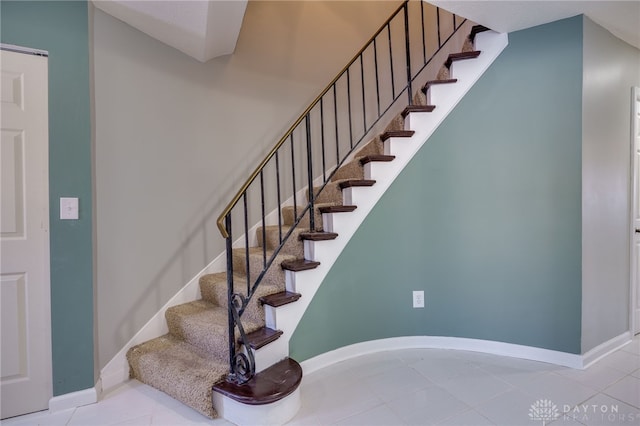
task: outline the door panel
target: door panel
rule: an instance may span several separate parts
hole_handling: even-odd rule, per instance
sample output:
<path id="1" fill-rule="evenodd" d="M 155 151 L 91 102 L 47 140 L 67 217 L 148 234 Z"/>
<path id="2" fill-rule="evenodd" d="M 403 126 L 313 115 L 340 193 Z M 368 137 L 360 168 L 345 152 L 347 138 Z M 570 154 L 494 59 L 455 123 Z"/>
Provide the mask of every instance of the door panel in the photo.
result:
<path id="1" fill-rule="evenodd" d="M 47 57 L 4 51 L 0 52 L 1 74 L 0 169 L 0 293 L 1 309 L 0 313 L 1 351 L 0 374 L 0 415 L 5 418 L 46 409 L 52 394 L 50 308 L 48 170 L 48 62 Z"/>

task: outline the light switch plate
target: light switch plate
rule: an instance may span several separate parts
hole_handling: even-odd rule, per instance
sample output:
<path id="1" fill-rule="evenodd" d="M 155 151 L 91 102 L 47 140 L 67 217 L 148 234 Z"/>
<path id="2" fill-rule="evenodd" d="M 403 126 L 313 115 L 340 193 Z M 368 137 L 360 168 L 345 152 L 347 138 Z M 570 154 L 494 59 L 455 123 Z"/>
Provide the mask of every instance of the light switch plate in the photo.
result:
<path id="1" fill-rule="evenodd" d="M 60 197 L 60 220 L 75 220 L 79 219 L 79 207 L 78 198 L 74 197 Z"/>

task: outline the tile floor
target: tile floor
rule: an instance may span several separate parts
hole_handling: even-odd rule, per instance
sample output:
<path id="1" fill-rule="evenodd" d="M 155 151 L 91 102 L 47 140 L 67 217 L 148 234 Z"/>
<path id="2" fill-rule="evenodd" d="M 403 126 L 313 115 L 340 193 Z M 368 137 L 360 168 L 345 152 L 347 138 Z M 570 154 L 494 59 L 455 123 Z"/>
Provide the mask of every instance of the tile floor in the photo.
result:
<path id="1" fill-rule="evenodd" d="M 575 370 L 537 362 L 464 351 L 421 349 L 391 351 L 364 356 L 337 364 L 305 376 L 302 386 L 302 408 L 290 425 L 372 425 L 517 425 L 532 426 L 545 425 L 640 425 L 640 336 L 630 343 L 586 370 Z M 131 381 L 104 395 L 99 403 L 52 414 L 41 412 L 2 421 L 3 426 L 42 425 L 208 425 L 219 426 L 231 424 L 221 419 L 212 421 L 158 391 L 135 381 Z"/>

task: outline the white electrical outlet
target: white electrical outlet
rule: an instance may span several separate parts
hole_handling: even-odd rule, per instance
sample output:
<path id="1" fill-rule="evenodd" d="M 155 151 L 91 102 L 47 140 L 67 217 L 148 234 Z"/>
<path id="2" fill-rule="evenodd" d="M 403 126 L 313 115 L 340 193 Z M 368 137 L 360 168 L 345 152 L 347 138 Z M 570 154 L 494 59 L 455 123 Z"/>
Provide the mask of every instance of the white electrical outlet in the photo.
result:
<path id="1" fill-rule="evenodd" d="M 424 291 L 413 291 L 413 308 L 425 308 Z"/>

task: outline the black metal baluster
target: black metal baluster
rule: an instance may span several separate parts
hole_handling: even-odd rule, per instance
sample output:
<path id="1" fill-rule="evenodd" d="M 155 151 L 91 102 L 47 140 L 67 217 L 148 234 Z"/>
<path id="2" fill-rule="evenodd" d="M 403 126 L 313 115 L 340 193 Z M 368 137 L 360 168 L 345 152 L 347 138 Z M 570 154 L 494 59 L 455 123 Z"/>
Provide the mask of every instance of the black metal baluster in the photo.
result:
<path id="1" fill-rule="evenodd" d="M 390 21 L 388 25 L 387 23 L 388 35 L 389 48 L 390 64 L 391 79 L 392 93 L 392 99 L 396 99 L 395 91 L 395 87 L 394 68 L 393 64 L 392 43 L 390 23 Z"/>
<path id="2" fill-rule="evenodd" d="M 365 134 L 367 130 L 366 110 L 365 95 L 365 90 L 364 69 L 363 58 L 364 54 L 361 54 L 360 57 L 361 76 L 362 100 L 363 125 L 363 130 Z"/>
<path id="3" fill-rule="evenodd" d="M 452 35 L 454 31 L 455 33 L 456 27 L 456 15 L 452 13 L 453 22 L 452 33 Z"/>
<path id="4" fill-rule="evenodd" d="M 377 107 L 378 117 L 380 117 L 380 100 L 379 77 L 378 64 L 377 49 L 377 45 L 376 41 L 377 37 L 373 39 L 374 59 L 375 73 L 376 89 Z"/>
<path id="5" fill-rule="evenodd" d="M 350 147 L 353 148 L 352 117 L 351 103 L 350 76 L 349 68 L 348 67 L 346 71 L 347 85 L 347 93 L 348 109 L 349 135 L 349 139 Z"/>
<path id="6" fill-rule="evenodd" d="M 227 288 L 228 310 L 228 329 L 229 343 L 228 341 L 229 355 L 230 373 L 229 378 L 232 379 L 235 377 L 235 328 L 235 323 L 234 316 L 232 313 L 232 305 L 234 289 L 233 272 L 232 232 L 232 226 L 231 211 L 225 217 L 225 226 L 227 234 L 226 243 L 227 267 Z"/>
<path id="7" fill-rule="evenodd" d="M 436 25 L 438 40 L 438 47 L 440 48 L 442 47 L 440 29 L 440 8 L 438 7 L 436 8 L 437 16 L 437 25 Z"/>
<path id="8" fill-rule="evenodd" d="M 292 171 L 293 193 L 294 209 L 294 224 L 297 220 L 297 198 L 296 189 L 295 166 L 294 144 L 293 135 L 293 131 L 290 136 L 291 153 Z"/>
<path id="9" fill-rule="evenodd" d="M 337 109 L 337 97 L 336 84 L 338 83 L 334 83 L 333 87 L 334 103 L 334 110 L 335 122 L 334 120 L 335 127 L 336 149 L 336 164 L 338 165 L 340 161 L 339 137 L 339 135 L 338 114 Z"/>
<path id="10" fill-rule="evenodd" d="M 279 238 L 279 244 L 282 244 L 282 208 L 280 182 L 279 159 L 279 151 L 275 151 L 276 174 L 277 194 L 278 216 Z"/>
<path id="11" fill-rule="evenodd" d="M 326 164 L 325 145 L 325 141 L 324 118 L 324 112 L 323 105 L 324 95 L 320 99 L 320 115 L 321 137 L 322 159 L 322 165 L 323 181 L 326 182 Z"/>
<path id="12" fill-rule="evenodd" d="M 423 63 L 426 63 L 427 59 L 426 58 L 426 38 L 424 20 L 424 2 L 420 0 L 421 16 L 421 24 L 422 36 L 423 56 Z"/>
<path id="13" fill-rule="evenodd" d="M 264 185 L 264 181 L 263 170 L 260 173 L 260 180 L 261 202 L 262 228 L 262 236 L 263 270 L 266 269 L 266 249 L 267 251 L 266 236 L 265 203 Z"/>
<path id="14" fill-rule="evenodd" d="M 410 49 L 409 30 L 408 7 L 408 3 L 404 3 L 404 14 L 405 36 L 406 62 L 407 72 L 407 83 L 408 105 L 412 105 L 413 101 L 412 96 L 412 77 L 410 55 Z"/>
<path id="15" fill-rule="evenodd" d="M 243 195 L 244 217 L 244 223 L 245 231 L 244 235 L 245 239 L 245 259 L 246 281 L 247 295 L 249 295 L 251 285 L 251 281 L 250 276 L 251 276 L 250 267 L 249 244 L 249 237 L 248 214 L 248 209 L 247 194 L 246 191 Z"/>
<path id="16" fill-rule="evenodd" d="M 305 118 L 306 130 L 307 157 L 308 181 L 308 187 L 309 209 L 308 213 L 309 215 L 310 229 L 311 233 L 315 231 L 315 227 L 314 194 L 313 182 L 312 159 L 311 134 L 309 114 L 307 114 Z"/>

